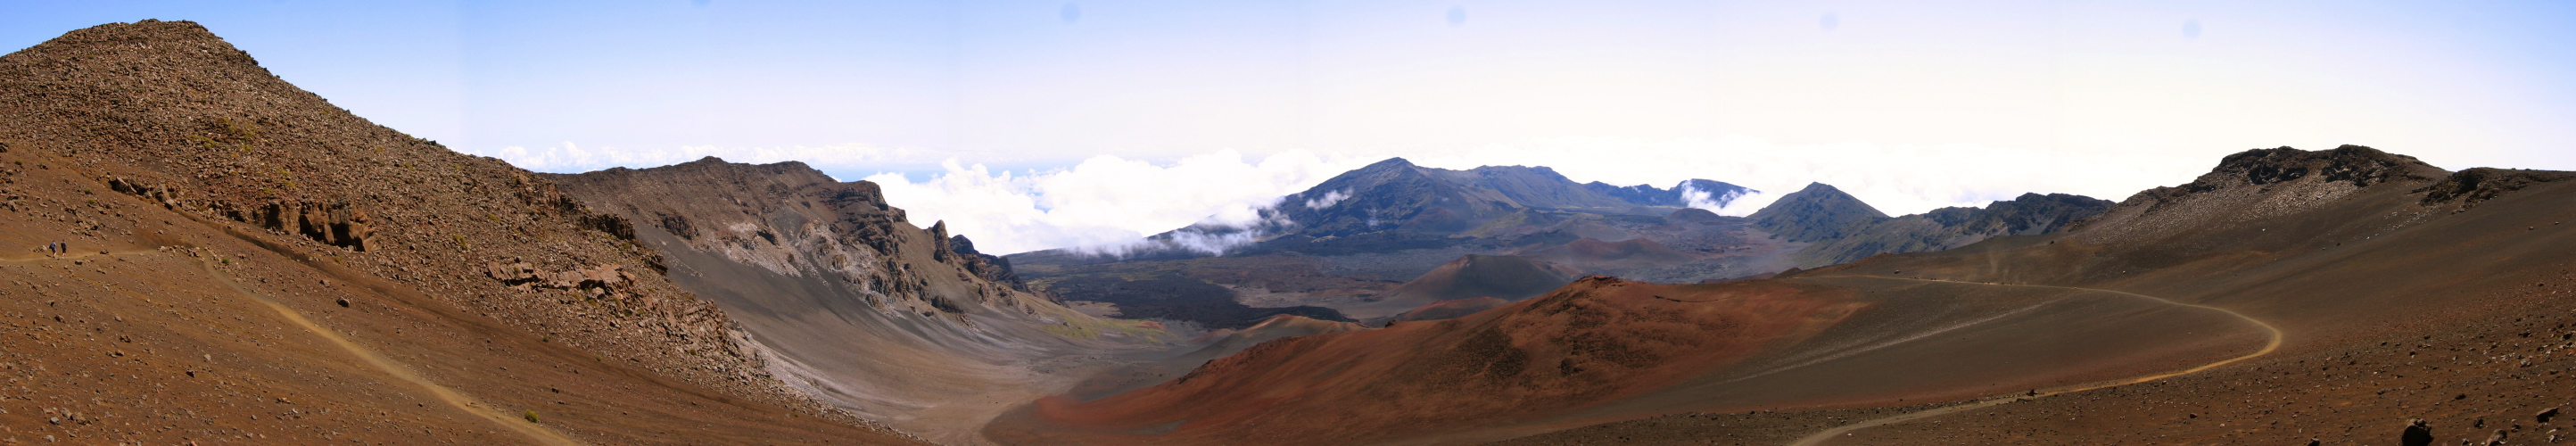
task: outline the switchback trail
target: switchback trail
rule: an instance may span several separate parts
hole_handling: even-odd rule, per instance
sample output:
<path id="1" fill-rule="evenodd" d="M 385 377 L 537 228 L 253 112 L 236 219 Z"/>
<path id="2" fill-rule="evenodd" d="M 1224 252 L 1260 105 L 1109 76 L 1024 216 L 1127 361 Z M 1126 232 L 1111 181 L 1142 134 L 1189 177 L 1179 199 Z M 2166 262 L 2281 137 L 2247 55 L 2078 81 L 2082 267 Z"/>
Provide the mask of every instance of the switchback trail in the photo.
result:
<path id="1" fill-rule="evenodd" d="M 1958 412 L 2055 395 L 2140 383 L 2195 373 L 2265 355 L 2277 350 L 2283 342 L 2284 332 L 2272 325 L 2231 310 L 2203 305 L 2189 304 L 2133 293 L 2103 289 L 2041 285 L 2005 284 L 1946 280 L 1859 276 L 1827 276 L 1997 286 L 2043 288 L 2108 293 L 2147 299 L 2173 305 L 2197 308 L 2220 312 L 2238 318 L 2262 328 L 2268 333 L 2269 338 L 2263 347 L 2251 353 L 2172 372 L 2090 383 L 2037 391 L 2033 394 L 1991 398 L 1862 421 L 1835 427 L 1797 440 L 1790 446 L 1817 446 L 1857 430 L 1906 422 Z"/>
<path id="2" fill-rule="evenodd" d="M 402 381 L 414 384 L 444 403 L 524 435 L 538 444 L 554 446 L 576 446 L 582 443 L 529 421 L 519 419 L 476 401 L 460 392 L 433 382 L 375 351 L 342 336 L 337 332 L 314 323 L 299 312 L 269 296 L 244 287 L 208 262 L 199 261 L 206 273 L 238 294 L 252 298 L 277 312 L 283 319 L 324 339 L 353 355 L 366 364 Z"/>

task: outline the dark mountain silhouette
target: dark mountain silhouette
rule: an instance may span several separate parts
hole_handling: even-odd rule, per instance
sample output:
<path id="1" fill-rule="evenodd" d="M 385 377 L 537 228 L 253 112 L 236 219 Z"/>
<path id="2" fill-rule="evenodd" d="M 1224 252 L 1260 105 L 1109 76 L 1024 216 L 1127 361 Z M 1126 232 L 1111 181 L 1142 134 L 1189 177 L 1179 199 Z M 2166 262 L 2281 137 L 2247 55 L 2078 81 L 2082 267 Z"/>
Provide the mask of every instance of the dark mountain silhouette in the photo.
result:
<path id="1" fill-rule="evenodd" d="M 2025 194 L 2013 200 L 1996 201 L 1983 208 L 1951 207 L 1895 218 L 1859 221 L 1843 231 L 1841 237 L 1818 241 L 1796 255 L 1800 267 L 1812 267 L 1851 262 L 1875 254 L 1938 251 L 1975 243 L 1992 237 L 2045 234 L 2059 231 L 2074 223 L 2097 215 L 2114 204 L 2109 201 L 2068 194 Z"/>

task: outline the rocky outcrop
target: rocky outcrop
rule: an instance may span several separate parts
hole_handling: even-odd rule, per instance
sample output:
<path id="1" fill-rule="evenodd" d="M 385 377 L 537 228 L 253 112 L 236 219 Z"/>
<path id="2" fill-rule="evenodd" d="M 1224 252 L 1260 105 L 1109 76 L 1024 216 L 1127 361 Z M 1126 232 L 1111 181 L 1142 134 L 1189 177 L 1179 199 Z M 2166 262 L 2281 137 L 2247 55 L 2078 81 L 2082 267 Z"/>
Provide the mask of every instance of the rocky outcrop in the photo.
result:
<path id="1" fill-rule="evenodd" d="M 2335 149 L 2320 151 L 2306 151 L 2284 146 L 2270 149 L 2256 149 L 2227 156 L 2211 171 L 2184 185 L 2155 188 L 2139 192 L 2121 203 L 2146 202 L 2169 202 L 2185 196 L 2240 186 L 2262 186 L 2314 177 L 2319 182 L 2340 182 L 2359 188 L 2397 180 L 2418 181 L 2430 180 L 2447 175 L 2447 171 L 2427 164 L 2411 156 L 2392 154 L 2364 146 L 2344 145 Z"/>
<path id="2" fill-rule="evenodd" d="M 2164 236 L 2231 227 L 2246 227 L 2319 208 L 2370 191 L 2398 188 L 2390 192 L 2420 191 L 2438 179 L 2450 176 L 2449 172 L 2405 155 L 2391 154 L 2364 146 L 2346 145 L 2331 150 L 2305 151 L 2287 147 L 2251 150 L 2227 156 L 2209 172 L 2186 184 L 2149 189 L 2133 195 L 2094 218 L 2078 223 L 2069 231 L 2092 243 L 2155 243 Z"/>
<path id="3" fill-rule="evenodd" d="M 612 264 L 562 271 L 548 271 L 540 269 L 534 264 L 511 258 L 487 263 L 485 272 L 487 276 L 520 290 L 531 290 L 539 288 L 580 290 L 587 297 L 598 299 L 624 300 L 632 295 L 627 287 L 634 282 L 634 277 L 623 270 L 623 266 Z"/>
<path id="4" fill-rule="evenodd" d="M 918 230 L 905 221 L 905 212 L 887 205 L 875 183 L 838 181 L 798 162 L 761 165 L 735 164 L 711 157 L 688 163 L 642 170 L 617 168 L 582 174 L 545 176 L 588 202 L 608 207 L 619 221 L 659 221 L 660 229 L 685 242 L 687 249 L 716 255 L 784 275 L 830 277 L 855 287 L 863 296 L 888 311 L 904 312 L 911 308 L 962 314 L 971 306 L 996 306 L 1026 313 L 1025 301 L 1010 296 L 1026 293 L 1027 286 L 1010 271 L 1007 262 L 978 253 L 964 236 L 949 234 L 943 221 Z M 940 279 L 961 287 L 956 294 L 930 284 L 931 264 L 958 272 Z M 924 255 L 927 264 L 914 264 L 908 255 Z"/>
<path id="5" fill-rule="evenodd" d="M 950 251 L 960 256 L 960 264 L 973 274 L 986 280 L 999 284 L 1003 284 L 1020 291 L 1032 291 L 1025 282 L 1011 269 L 1010 263 L 1005 257 L 981 253 L 976 250 L 972 241 L 963 235 L 954 235 L 949 238 L 948 246 Z"/>
<path id="6" fill-rule="evenodd" d="M 375 232 L 375 222 L 368 211 L 345 202 L 319 202 L 282 199 L 245 205 L 226 200 L 219 199 L 206 202 L 208 209 L 228 219 L 258 226 L 277 233 L 299 235 L 327 245 L 363 252 L 369 250 L 369 241 Z M 112 191 L 123 193 L 153 201 L 169 209 L 180 209 L 183 205 L 173 189 L 127 178 L 111 176 L 103 179 Z"/>
<path id="7" fill-rule="evenodd" d="M 2576 179 L 2576 172 L 2516 169 L 2470 168 L 2452 174 L 2433 184 L 2417 190 L 2425 194 L 2420 203 L 2426 205 L 2457 203 L 2464 210 L 2486 200 L 2531 186 L 2539 184 Z"/>

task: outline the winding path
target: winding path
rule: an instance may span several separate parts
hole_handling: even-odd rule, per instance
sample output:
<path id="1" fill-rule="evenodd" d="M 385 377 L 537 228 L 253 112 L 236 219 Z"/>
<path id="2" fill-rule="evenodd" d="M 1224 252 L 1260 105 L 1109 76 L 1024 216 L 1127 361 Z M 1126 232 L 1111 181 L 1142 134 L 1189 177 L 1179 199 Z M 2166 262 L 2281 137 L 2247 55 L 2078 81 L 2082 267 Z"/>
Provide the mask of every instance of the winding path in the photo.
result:
<path id="1" fill-rule="evenodd" d="M 237 293 L 251 298 L 277 312 L 283 319 L 324 339 L 346 351 L 366 364 L 402 381 L 415 385 L 440 401 L 527 437 L 535 443 L 553 446 L 575 446 L 584 444 L 561 434 L 529 421 L 521 420 L 497 409 L 476 401 L 460 392 L 436 383 L 375 351 L 342 336 L 334 330 L 320 326 L 292 308 L 269 296 L 244 287 L 209 263 L 200 261 L 205 273 Z"/>
<path id="2" fill-rule="evenodd" d="M 2265 345 L 2254 352 L 2173 372 L 2082 384 L 2039 391 L 2033 394 L 1991 398 L 1862 421 L 1835 427 L 1801 438 L 1790 446 L 1817 446 L 1857 430 L 1906 422 L 1964 411 L 2049 396 L 2146 382 L 2195 373 L 2265 355 L 2277 350 L 2283 344 L 2284 332 L 2275 326 L 2234 311 L 2210 306 L 2184 303 L 2133 293 L 2103 289 L 2041 285 L 2005 284 L 1946 280 L 1863 276 L 1829 276 L 1818 278 L 1843 277 L 2017 287 L 2045 288 L 2108 293 L 2147 299 L 2173 305 L 2204 309 L 2224 313 L 2262 328 L 2270 335 Z"/>

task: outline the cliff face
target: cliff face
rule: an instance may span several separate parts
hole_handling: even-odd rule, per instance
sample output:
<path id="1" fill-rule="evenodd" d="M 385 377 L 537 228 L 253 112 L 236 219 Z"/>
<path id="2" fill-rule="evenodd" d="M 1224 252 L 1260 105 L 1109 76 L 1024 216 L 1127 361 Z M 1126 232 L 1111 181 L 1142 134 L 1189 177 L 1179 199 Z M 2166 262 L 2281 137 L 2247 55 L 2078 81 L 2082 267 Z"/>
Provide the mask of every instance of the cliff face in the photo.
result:
<path id="1" fill-rule="evenodd" d="M 903 210 L 888 205 L 875 183 L 839 182 L 798 162 L 757 165 L 728 163 L 712 157 L 689 163 L 641 170 L 618 168 L 576 175 L 545 175 L 585 202 L 601 204 L 623 219 L 646 222 L 649 227 L 677 238 L 683 245 L 664 247 L 706 253 L 790 277 L 818 276 L 844 284 L 875 306 L 902 313 L 940 312 L 958 314 L 976 310 L 1032 313 L 1031 298 L 1003 261 L 975 252 L 966 236 L 946 234 L 944 222 L 923 230 L 909 223 Z"/>

